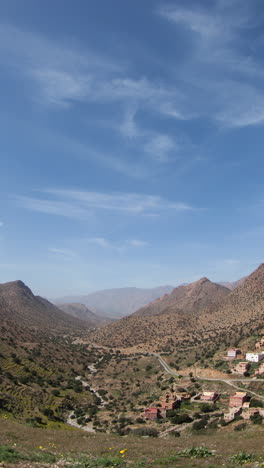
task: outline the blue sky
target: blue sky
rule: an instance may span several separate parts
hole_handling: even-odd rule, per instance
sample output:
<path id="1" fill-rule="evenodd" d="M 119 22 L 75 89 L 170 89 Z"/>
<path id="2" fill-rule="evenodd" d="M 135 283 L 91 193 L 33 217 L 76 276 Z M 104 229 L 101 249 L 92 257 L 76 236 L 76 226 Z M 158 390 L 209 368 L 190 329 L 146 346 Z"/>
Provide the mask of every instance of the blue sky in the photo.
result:
<path id="1" fill-rule="evenodd" d="M 0 5 L 0 75 L 1 97 L 0 116 L 1 142 L 0 181 L 1 198 L 0 217 L 0 282 L 22 279 L 37 293 L 50 297 L 76 293 L 86 293 L 98 289 L 129 286 L 150 287 L 162 284 L 176 285 L 206 276 L 215 281 L 236 279 L 252 271 L 263 260 L 264 208 L 263 172 L 264 76 L 264 8 L 262 0 L 213 0 L 137 1 L 33 0 L 1 0 Z"/>

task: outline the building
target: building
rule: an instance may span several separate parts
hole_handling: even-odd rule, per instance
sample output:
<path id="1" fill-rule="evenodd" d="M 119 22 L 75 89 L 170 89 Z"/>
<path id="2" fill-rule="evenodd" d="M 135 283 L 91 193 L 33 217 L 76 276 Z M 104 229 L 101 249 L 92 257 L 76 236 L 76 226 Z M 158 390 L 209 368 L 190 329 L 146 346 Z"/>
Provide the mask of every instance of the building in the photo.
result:
<path id="1" fill-rule="evenodd" d="M 188 393 L 186 392 L 182 392 L 180 393 L 175 393 L 175 394 L 177 398 L 177 400 L 182 401 L 188 401 L 191 397 L 192 396 Z"/>
<path id="2" fill-rule="evenodd" d="M 254 375 L 260 375 L 264 373 L 264 363 L 262 363 L 257 370 L 256 370 Z"/>
<path id="3" fill-rule="evenodd" d="M 230 409 L 230 411 L 229 412 L 224 414 L 224 421 L 226 422 L 230 422 L 232 421 L 242 413 L 242 410 L 243 409 L 234 407 L 235 408 Z"/>
<path id="4" fill-rule="evenodd" d="M 159 415 L 159 409 L 157 408 L 151 407 L 153 408 L 146 408 L 144 411 L 144 416 L 145 418 L 150 420 L 154 420 L 158 419 Z"/>
<path id="5" fill-rule="evenodd" d="M 213 391 L 204 391 L 201 396 L 201 401 L 208 402 L 214 402 L 219 398 L 219 394 Z"/>
<path id="6" fill-rule="evenodd" d="M 229 403 L 229 407 L 242 407 L 245 402 L 246 402 L 247 398 L 247 393 L 245 392 L 237 392 L 232 396 L 230 398 Z"/>
<path id="7" fill-rule="evenodd" d="M 235 359 L 240 352 L 238 349 L 234 348 L 230 348 L 227 353 L 228 360 L 229 359 Z"/>
<path id="8" fill-rule="evenodd" d="M 259 414 L 259 410 L 261 410 L 258 408 L 251 407 L 244 409 L 241 416 L 246 420 L 250 420 L 252 416 Z"/>
<path id="9" fill-rule="evenodd" d="M 233 373 L 235 373 L 243 375 L 247 372 L 250 366 L 248 362 L 238 362 L 231 371 Z"/>
<path id="10" fill-rule="evenodd" d="M 180 403 L 181 400 L 177 397 L 177 394 L 173 393 L 166 393 L 165 395 L 160 398 L 159 403 L 162 411 L 166 410 L 165 411 L 174 409 L 178 407 L 179 407 Z"/>
<path id="11" fill-rule="evenodd" d="M 257 363 L 264 359 L 264 352 L 260 352 L 262 353 L 246 353 L 246 360 L 252 362 L 257 362 Z"/>

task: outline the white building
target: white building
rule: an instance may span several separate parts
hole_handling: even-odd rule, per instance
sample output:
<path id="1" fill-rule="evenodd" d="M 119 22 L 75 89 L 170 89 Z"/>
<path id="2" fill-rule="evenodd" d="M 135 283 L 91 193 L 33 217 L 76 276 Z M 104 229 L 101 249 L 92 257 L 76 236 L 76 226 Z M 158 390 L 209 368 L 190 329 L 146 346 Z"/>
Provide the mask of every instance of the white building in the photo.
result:
<path id="1" fill-rule="evenodd" d="M 263 358 L 264 360 L 264 353 L 246 353 L 246 360 L 252 362 L 257 362 L 257 363 L 261 361 Z"/>
<path id="2" fill-rule="evenodd" d="M 238 350 L 234 348 L 232 348 L 228 350 L 227 354 L 228 358 L 236 358 L 237 354 L 238 354 Z"/>

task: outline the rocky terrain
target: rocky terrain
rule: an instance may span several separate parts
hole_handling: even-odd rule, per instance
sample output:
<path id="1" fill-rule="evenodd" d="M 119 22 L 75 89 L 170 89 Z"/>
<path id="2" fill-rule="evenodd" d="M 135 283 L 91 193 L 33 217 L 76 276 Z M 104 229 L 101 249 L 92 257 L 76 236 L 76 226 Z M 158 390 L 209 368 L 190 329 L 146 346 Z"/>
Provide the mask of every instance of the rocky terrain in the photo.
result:
<path id="1" fill-rule="evenodd" d="M 97 315 L 87 308 L 84 304 L 76 303 L 71 303 L 59 304 L 58 302 L 57 307 L 66 313 L 74 317 L 84 321 L 91 327 L 95 327 L 102 323 L 106 322 L 106 319 Z"/>
<path id="2" fill-rule="evenodd" d="M 201 278 L 201 279 L 193 283 L 175 288 L 171 293 L 157 299 L 151 303 L 135 312 L 133 316 L 149 316 L 158 315 L 166 313 L 175 314 L 175 313 L 192 314 L 196 314 L 213 305 L 220 304 L 223 299 L 230 293 L 230 289 L 210 281 L 206 278 Z"/>
<path id="3" fill-rule="evenodd" d="M 84 327 L 84 323 L 78 319 L 67 314 L 45 299 L 39 296 L 35 296 L 29 288 L 21 281 L 15 281 L 2 284 L 0 284 L 0 317 L 2 324 L 11 323 L 15 326 L 20 326 L 35 332 L 39 331 L 41 333 L 45 332 L 54 333 L 75 333 L 80 331 Z"/>
<path id="4" fill-rule="evenodd" d="M 187 286 L 176 288 L 172 294 L 153 303 L 149 306 L 128 317 L 126 317 L 91 334 L 90 338 L 103 345 L 110 346 L 129 347 L 139 345 L 148 349 L 164 350 L 169 349 L 173 346 L 183 346 L 187 347 L 220 341 L 224 338 L 235 341 L 236 337 L 255 329 L 263 324 L 264 312 L 264 266 L 263 264 L 248 277 L 243 284 L 230 292 L 225 288 L 218 285 L 214 285 L 204 278 Z"/>

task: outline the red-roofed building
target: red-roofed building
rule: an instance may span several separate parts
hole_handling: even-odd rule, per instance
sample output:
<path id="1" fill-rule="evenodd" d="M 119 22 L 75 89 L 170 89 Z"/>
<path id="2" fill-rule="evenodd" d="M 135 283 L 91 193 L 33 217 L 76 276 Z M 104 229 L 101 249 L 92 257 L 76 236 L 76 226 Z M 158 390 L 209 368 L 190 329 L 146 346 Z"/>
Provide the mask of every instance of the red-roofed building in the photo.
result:
<path id="1" fill-rule="evenodd" d="M 245 392 L 237 392 L 232 396 L 230 398 L 229 406 L 232 407 L 242 407 L 245 402 L 246 402 L 247 398 L 247 393 Z"/>
<path id="2" fill-rule="evenodd" d="M 145 418 L 150 420 L 154 420 L 158 419 L 159 415 L 159 410 L 160 409 L 152 407 L 154 408 L 146 408 L 144 411 L 144 416 Z"/>

